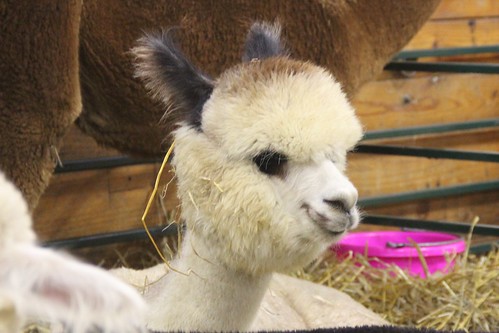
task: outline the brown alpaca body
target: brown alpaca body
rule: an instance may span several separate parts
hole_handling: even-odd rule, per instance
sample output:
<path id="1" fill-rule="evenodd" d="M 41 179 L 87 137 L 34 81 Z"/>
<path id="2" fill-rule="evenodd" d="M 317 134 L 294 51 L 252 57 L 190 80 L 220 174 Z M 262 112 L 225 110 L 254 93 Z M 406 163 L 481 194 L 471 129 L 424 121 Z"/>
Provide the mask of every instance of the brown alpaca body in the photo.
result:
<path id="1" fill-rule="evenodd" d="M 289 46 L 295 58 L 314 62 L 329 69 L 351 96 L 361 84 L 370 80 L 382 70 L 383 66 L 417 31 L 438 5 L 439 0 L 378 1 L 261 1 L 209 1 L 188 2 L 180 0 L 170 0 L 165 2 L 145 1 L 89 0 L 82 5 L 80 1 L 47 0 L 27 3 L 2 0 L 0 4 L 0 42 L 3 50 L 0 54 L 0 71 L 2 78 L 0 85 L 0 168 L 20 187 L 32 210 L 45 189 L 55 165 L 55 153 L 70 125 L 76 120 L 80 128 L 100 143 L 132 154 L 149 155 L 160 155 L 164 152 L 165 138 L 182 115 L 173 115 L 161 125 L 162 109 L 148 97 L 142 85 L 133 76 L 132 58 L 128 52 L 141 32 L 152 28 L 178 26 L 184 27 L 178 33 L 184 52 L 211 75 L 216 75 L 239 61 L 244 33 L 254 20 L 280 21 Z"/>

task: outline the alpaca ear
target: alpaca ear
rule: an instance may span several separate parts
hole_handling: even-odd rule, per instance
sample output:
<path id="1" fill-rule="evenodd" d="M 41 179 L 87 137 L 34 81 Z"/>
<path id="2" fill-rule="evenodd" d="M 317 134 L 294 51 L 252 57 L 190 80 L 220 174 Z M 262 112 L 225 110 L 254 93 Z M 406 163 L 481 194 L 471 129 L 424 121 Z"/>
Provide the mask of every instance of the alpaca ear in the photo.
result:
<path id="1" fill-rule="evenodd" d="M 102 269 L 81 263 L 70 257 L 47 249 L 32 245 L 26 245 L 9 248 L 5 253 L 0 254 L 0 295 L 4 294 L 15 306 L 15 315 L 22 319 L 30 317 L 41 318 L 48 321 L 60 321 L 72 328 L 71 332 L 89 332 L 101 327 L 102 332 L 142 332 L 137 328 L 143 325 L 142 321 L 145 314 L 145 304 L 139 293 L 129 286 Z"/>
<path id="2" fill-rule="evenodd" d="M 167 107 L 165 117 L 175 112 L 175 118 L 186 120 L 196 128 L 201 129 L 201 114 L 204 104 L 209 98 L 213 90 L 213 81 L 193 65 L 177 47 L 173 38 L 173 29 L 161 33 L 146 35 L 138 40 L 138 44 L 132 51 L 137 59 L 136 76 L 144 80 L 146 88 L 150 90 L 154 97 L 164 102 Z"/>
<path id="3" fill-rule="evenodd" d="M 245 46 L 243 57 L 243 61 L 261 60 L 266 58 L 278 56 L 288 56 L 288 53 L 284 47 L 280 39 L 281 27 L 277 22 L 273 24 L 265 22 L 257 22 L 252 25 L 247 36 Z"/>

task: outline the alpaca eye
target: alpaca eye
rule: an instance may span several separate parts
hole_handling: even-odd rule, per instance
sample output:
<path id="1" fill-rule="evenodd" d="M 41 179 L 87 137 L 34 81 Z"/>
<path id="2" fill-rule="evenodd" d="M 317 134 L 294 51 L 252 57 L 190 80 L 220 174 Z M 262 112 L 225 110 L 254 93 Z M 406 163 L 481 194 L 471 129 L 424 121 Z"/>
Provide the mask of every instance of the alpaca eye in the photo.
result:
<path id="1" fill-rule="evenodd" d="M 288 160 L 288 158 L 283 154 L 277 152 L 271 151 L 264 151 L 253 158 L 253 162 L 257 165 L 260 171 L 268 175 L 277 175 L 281 173 Z"/>

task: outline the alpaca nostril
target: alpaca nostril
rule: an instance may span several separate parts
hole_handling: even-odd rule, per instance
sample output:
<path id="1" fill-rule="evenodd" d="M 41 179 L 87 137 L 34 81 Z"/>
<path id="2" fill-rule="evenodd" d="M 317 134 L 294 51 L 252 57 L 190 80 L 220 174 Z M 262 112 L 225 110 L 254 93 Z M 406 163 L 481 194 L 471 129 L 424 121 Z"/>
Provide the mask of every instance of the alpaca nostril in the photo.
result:
<path id="1" fill-rule="evenodd" d="M 335 209 L 337 209 L 341 211 L 346 214 L 350 214 L 350 208 L 348 208 L 348 204 L 345 202 L 341 200 L 332 200 L 324 199 L 323 201 L 329 206 Z"/>

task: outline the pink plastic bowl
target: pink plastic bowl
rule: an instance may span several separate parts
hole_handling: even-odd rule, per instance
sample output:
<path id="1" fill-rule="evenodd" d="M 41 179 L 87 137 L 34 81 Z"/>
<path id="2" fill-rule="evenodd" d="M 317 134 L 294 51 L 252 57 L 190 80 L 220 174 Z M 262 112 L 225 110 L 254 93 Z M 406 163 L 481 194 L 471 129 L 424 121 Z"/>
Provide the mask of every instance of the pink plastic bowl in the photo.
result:
<path id="1" fill-rule="evenodd" d="M 445 233 L 429 232 L 377 231 L 379 232 L 360 232 L 348 234 L 337 245 L 333 246 L 333 250 L 337 253 L 340 258 L 345 255 L 350 251 L 361 254 L 367 254 L 368 258 L 374 258 L 368 262 L 374 267 L 381 268 L 386 268 L 388 264 L 394 264 L 406 270 L 412 275 L 418 275 L 424 278 L 425 274 L 423 266 L 420 260 L 416 249 L 411 243 L 411 241 L 417 243 L 424 257 L 428 267 L 428 271 L 432 274 L 437 271 L 446 272 L 454 266 L 454 261 L 448 262 L 446 255 L 458 254 L 463 252 L 466 247 L 466 242 L 457 236 Z"/>

